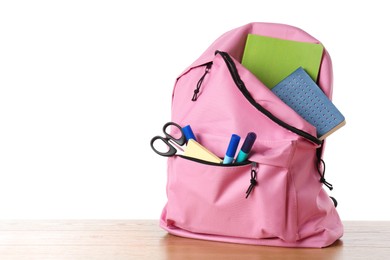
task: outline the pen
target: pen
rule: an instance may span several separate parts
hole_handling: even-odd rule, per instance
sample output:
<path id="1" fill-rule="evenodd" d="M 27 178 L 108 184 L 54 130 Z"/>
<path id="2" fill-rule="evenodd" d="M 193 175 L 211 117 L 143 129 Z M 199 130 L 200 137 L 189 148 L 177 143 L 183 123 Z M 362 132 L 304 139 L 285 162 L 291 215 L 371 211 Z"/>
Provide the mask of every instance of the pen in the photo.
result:
<path id="1" fill-rule="evenodd" d="M 223 162 L 223 164 L 228 164 L 233 162 L 236 151 L 240 140 L 240 136 L 236 135 L 237 134 L 232 134 L 227 151 L 226 152 Z"/>
<path id="2" fill-rule="evenodd" d="M 255 141 L 257 136 L 256 135 L 254 132 L 250 132 L 247 136 L 236 159 L 236 163 L 242 162 L 246 160 L 251 149 Z"/>

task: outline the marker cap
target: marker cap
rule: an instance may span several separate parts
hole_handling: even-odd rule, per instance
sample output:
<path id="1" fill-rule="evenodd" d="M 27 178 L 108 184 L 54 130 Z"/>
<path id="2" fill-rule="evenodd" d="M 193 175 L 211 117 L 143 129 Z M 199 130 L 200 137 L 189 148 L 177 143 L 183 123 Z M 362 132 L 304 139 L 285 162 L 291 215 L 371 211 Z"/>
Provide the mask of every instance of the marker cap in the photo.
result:
<path id="1" fill-rule="evenodd" d="M 257 136 L 256 135 L 254 132 L 249 132 L 241 148 L 241 150 L 245 153 L 249 153 L 249 152 L 252 148 L 253 145 L 255 141 Z"/>
<path id="2" fill-rule="evenodd" d="M 240 136 L 236 135 L 237 134 L 232 134 L 232 135 L 226 154 L 226 156 L 232 157 L 234 158 L 240 139 Z"/>
<path id="3" fill-rule="evenodd" d="M 183 133 L 186 138 L 186 139 L 188 143 L 188 140 L 192 139 L 196 141 L 197 141 L 195 136 L 190 126 L 191 125 L 188 125 L 182 128 Z"/>

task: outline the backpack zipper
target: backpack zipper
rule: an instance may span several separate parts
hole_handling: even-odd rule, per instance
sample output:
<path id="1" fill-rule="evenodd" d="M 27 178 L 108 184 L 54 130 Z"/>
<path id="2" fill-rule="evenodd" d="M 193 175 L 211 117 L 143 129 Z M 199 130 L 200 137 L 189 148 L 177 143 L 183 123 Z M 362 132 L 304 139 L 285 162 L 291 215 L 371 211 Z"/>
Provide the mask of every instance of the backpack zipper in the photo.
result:
<path id="1" fill-rule="evenodd" d="M 251 165 L 250 172 L 250 184 L 246 191 L 245 195 L 246 200 L 252 192 L 255 187 L 258 184 L 257 179 L 258 163 L 256 162 L 246 160 L 246 161 L 238 163 L 233 163 L 227 164 L 217 163 L 206 161 L 196 158 L 186 156 L 182 155 L 177 155 L 177 156 L 182 158 L 188 160 L 207 165 L 222 167 L 236 167 L 248 165 Z"/>
<path id="2" fill-rule="evenodd" d="M 197 84 L 195 90 L 194 88 L 194 93 L 192 99 L 190 100 L 195 101 L 197 100 L 200 89 L 201 86 L 205 77 L 209 72 L 213 62 L 209 62 L 203 65 L 206 65 L 205 70 L 203 75 L 199 80 Z"/>
<path id="3" fill-rule="evenodd" d="M 254 188 L 257 184 L 257 170 L 258 166 L 256 162 L 252 162 L 251 171 L 251 175 L 250 184 L 246 192 L 246 196 L 245 198 L 247 199 L 253 190 Z"/>
<path id="4" fill-rule="evenodd" d="M 288 130 L 292 131 L 296 134 L 305 138 L 318 145 L 322 145 L 322 141 L 316 137 L 304 131 L 294 127 L 281 120 L 255 101 L 247 89 L 243 81 L 241 80 L 234 62 L 231 58 L 228 53 L 216 50 L 215 55 L 220 54 L 224 60 L 235 83 L 241 92 L 250 103 L 258 110 L 265 115 L 274 122 Z"/>
<path id="5" fill-rule="evenodd" d="M 207 161 L 200 159 L 183 155 L 177 155 L 177 156 L 182 158 L 188 160 L 196 162 L 207 165 L 215 166 L 228 167 L 242 166 L 247 165 L 252 163 L 252 162 L 247 160 L 243 162 L 237 163 L 232 163 L 226 164 L 218 163 Z"/>

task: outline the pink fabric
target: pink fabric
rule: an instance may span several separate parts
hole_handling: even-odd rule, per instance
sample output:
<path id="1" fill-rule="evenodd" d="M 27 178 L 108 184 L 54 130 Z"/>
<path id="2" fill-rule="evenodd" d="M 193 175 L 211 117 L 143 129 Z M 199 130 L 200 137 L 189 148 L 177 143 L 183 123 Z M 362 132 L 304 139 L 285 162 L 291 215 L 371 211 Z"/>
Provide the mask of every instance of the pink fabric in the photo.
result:
<path id="1" fill-rule="evenodd" d="M 250 104 L 236 86 L 222 57 L 214 54 L 216 50 L 226 51 L 233 57 L 240 76 L 251 94 L 257 102 L 288 124 L 314 135 L 316 131 L 314 127 L 304 120 L 278 98 L 254 76 L 240 64 L 247 33 L 252 33 L 281 38 L 318 43 L 318 41 L 300 29 L 286 25 L 263 23 L 252 23 L 228 32 L 215 41 L 204 54 L 180 75 L 175 85 L 172 100 L 172 120 L 182 126 L 190 124 L 199 142 L 219 157 L 223 157 L 232 132 L 244 138 L 248 132 L 256 132 L 257 138 L 248 159 L 257 163 L 256 171 L 258 184 L 246 200 L 245 193 L 250 183 L 251 172 L 253 165 L 232 166 L 210 165 L 175 156 L 168 160 L 167 204 L 162 213 L 160 223 L 162 228 L 173 234 L 188 237 L 238 243 L 294 247 L 324 247 L 330 245 L 343 235 L 343 226 L 331 200 L 320 183 L 316 167 L 316 151 L 317 145 L 277 125 Z M 329 54 L 325 51 L 321 66 L 319 84 L 329 97 L 332 92 L 332 69 Z M 197 101 L 191 101 L 194 89 L 205 70 L 204 64 L 211 61 L 213 65 L 203 81 Z"/>

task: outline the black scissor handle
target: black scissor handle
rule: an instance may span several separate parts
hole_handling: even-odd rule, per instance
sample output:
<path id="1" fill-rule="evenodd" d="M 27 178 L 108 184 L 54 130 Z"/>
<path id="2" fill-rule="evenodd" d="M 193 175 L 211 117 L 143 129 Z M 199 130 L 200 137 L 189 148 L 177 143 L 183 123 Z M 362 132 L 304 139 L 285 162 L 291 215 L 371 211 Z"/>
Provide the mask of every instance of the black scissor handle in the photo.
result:
<path id="1" fill-rule="evenodd" d="M 172 140 L 176 143 L 181 146 L 185 144 L 186 143 L 186 139 L 181 127 L 181 126 L 173 122 L 167 122 L 163 127 L 163 131 L 165 135 L 167 138 L 168 139 Z M 181 136 L 179 138 L 175 138 L 168 133 L 167 134 L 166 128 L 170 126 L 175 126 L 180 132 Z"/>
<path id="2" fill-rule="evenodd" d="M 170 157 L 171 156 L 175 155 L 177 151 L 168 141 L 169 140 L 168 138 L 164 138 L 160 136 L 156 136 L 152 138 L 150 144 L 153 150 L 158 154 L 162 156 Z M 156 140 L 160 140 L 164 142 L 169 148 L 170 149 L 166 152 L 163 152 L 163 153 L 159 151 L 154 147 L 154 143 Z"/>

